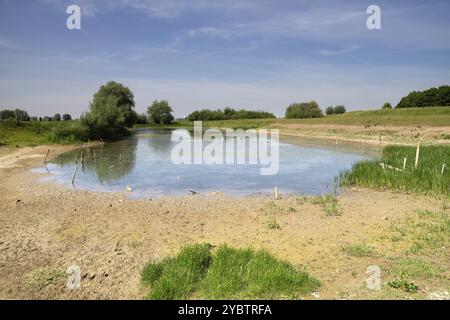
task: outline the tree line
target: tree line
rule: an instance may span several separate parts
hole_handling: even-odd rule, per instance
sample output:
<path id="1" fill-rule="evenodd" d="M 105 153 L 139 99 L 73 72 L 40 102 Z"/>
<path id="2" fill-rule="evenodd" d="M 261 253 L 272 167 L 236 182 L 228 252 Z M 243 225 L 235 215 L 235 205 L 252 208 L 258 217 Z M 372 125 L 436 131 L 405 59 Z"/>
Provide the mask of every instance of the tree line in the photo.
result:
<path id="1" fill-rule="evenodd" d="M 263 119 L 276 118 L 275 115 L 269 112 L 261 111 L 254 111 L 242 109 L 238 110 L 228 107 L 223 110 L 219 109 L 217 110 L 203 109 L 199 111 L 195 111 L 187 116 L 187 120 L 192 121 L 199 121 L 222 120 L 247 119 Z"/>
<path id="2" fill-rule="evenodd" d="M 13 109 L 5 109 L 0 111 L 0 120 L 13 120 L 17 122 L 38 121 L 68 121 L 72 120 L 72 116 L 69 114 L 64 114 L 56 113 L 53 117 L 47 116 L 41 117 L 33 116 L 29 116 L 28 112 L 24 110 L 18 109 L 11 110 Z"/>

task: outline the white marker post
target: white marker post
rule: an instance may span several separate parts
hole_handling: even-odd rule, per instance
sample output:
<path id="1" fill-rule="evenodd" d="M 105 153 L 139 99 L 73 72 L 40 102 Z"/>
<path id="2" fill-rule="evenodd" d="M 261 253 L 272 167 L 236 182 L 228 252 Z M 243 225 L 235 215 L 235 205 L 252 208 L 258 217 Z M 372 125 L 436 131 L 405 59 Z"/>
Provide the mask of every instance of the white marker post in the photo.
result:
<path id="1" fill-rule="evenodd" d="M 416 152 L 415 164 L 415 168 L 417 169 L 419 161 L 420 149 L 420 142 L 418 142 Z"/>

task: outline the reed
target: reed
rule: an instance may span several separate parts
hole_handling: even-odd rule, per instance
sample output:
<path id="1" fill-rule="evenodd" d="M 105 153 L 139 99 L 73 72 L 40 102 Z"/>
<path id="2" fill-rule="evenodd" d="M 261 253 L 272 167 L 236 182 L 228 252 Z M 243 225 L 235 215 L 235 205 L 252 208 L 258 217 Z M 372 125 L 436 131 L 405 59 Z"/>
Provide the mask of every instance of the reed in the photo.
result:
<path id="1" fill-rule="evenodd" d="M 450 157 L 450 146 L 420 146 L 420 156 L 417 167 L 415 169 L 415 162 L 417 150 L 416 147 L 400 146 L 388 146 L 383 151 L 381 159 L 370 161 L 365 161 L 357 163 L 349 170 L 341 174 L 342 184 L 349 186 L 356 186 L 367 187 L 377 189 L 388 189 L 398 191 L 403 191 L 412 192 L 430 195 L 442 195 L 450 197 L 450 170 L 444 167 L 444 171 L 442 171 L 443 164 L 449 161 Z M 392 170 L 388 167 L 401 168 L 404 170 Z"/>

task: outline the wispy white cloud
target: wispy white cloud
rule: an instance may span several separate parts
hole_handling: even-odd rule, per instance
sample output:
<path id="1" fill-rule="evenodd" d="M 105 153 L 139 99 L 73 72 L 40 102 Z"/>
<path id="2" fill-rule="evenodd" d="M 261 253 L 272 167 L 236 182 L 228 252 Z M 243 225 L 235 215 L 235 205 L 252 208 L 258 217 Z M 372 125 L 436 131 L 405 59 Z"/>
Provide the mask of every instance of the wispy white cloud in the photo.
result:
<path id="1" fill-rule="evenodd" d="M 16 46 L 11 42 L 5 39 L 1 38 L 0 39 L 0 48 L 9 49 L 14 49 Z"/>
<path id="2" fill-rule="evenodd" d="M 330 56 L 346 54 L 353 52 L 359 49 L 361 47 L 358 45 L 351 45 L 351 46 L 346 48 L 334 50 L 321 50 L 320 49 L 319 54 L 326 56 Z"/>

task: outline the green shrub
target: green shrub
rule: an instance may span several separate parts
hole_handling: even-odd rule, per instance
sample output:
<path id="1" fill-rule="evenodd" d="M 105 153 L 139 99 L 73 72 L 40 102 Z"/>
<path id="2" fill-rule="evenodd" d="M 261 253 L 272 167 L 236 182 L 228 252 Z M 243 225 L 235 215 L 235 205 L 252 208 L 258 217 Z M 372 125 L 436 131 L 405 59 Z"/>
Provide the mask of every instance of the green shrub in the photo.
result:
<path id="1" fill-rule="evenodd" d="M 391 104 L 387 102 L 388 103 L 385 103 L 382 107 L 382 109 L 392 109 L 392 105 Z"/>
<path id="2" fill-rule="evenodd" d="M 328 115 L 332 115 L 334 114 L 334 110 L 333 106 L 328 106 L 330 107 L 327 107 L 325 112 L 327 116 Z"/>
<path id="3" fill-rule="evenodd" d="M 346 109 L 345 106 L 341 105 L 338 105 L 334 107 L 334 114 L 342 114 L 346 113 Z"/>
<path id="4" fill-rule="evenodd" d="M 76 121 L 68 123 L 63 122 L 52 128 L 48 134 L 48 138 L 50 142 L 55 143 L 72 143 L 77 142 L 88 141 L 90 135 L 89 130 L 84 124 L 79 121 Z"/>
<path id="5" fill-rule="evenodd" d="M 318 118 L 323 117 L 323 113 L 316 101 L 310 101 L 312 102 L 300 103 L 295 103 L 290 105 L 286 110 L 285 118 L 289 119 L 314 118 Z"/>

